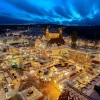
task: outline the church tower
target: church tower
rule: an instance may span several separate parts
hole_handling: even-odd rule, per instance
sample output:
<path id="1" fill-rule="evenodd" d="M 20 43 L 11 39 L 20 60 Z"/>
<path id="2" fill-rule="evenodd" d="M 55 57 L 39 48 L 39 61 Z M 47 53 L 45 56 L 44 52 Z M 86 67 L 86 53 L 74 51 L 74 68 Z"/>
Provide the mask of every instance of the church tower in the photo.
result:
<path id="1" fill-rule="evenodd" d="M 49 35 L 49 28 L 47 26 L 46 33 L 46 37 L 50 36 Z"/>
<path id="2" fill-rule="evenodd" d="M 62 28 L 60 28 L 59 33 L 59 35 L 62 35 Z"/>

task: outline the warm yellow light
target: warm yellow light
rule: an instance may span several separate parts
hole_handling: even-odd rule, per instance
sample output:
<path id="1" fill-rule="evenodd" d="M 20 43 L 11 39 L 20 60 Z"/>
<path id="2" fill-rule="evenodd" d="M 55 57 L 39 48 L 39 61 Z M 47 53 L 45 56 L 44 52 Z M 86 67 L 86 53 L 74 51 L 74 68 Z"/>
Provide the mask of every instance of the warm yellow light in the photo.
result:
<path id="1" fill-rule="evenodd" d="M 59 88 L 61 92 L 63 90 L 63 86 L 59 84 Z"/>
<path id="2" fill-rule="evenodd" d="M 57 83 L 56 79 L 55 81 L 54 79 L 54 83 Z"/>

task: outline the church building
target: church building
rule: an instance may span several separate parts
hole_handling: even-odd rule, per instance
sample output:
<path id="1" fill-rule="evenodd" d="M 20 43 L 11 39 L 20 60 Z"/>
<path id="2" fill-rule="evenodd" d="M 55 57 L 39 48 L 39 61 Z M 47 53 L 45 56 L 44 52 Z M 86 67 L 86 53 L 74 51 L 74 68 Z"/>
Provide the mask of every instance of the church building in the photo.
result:
<path id="1" fill-rule="evenodd" d="M 48 40 L 55 38 L 60 38 L 58 37 L 62 35 L 62 29 L 60 27 L 59 33 L 50 33 L 48 27 L 47 27 L 45 35 L 45 38 Z"/>

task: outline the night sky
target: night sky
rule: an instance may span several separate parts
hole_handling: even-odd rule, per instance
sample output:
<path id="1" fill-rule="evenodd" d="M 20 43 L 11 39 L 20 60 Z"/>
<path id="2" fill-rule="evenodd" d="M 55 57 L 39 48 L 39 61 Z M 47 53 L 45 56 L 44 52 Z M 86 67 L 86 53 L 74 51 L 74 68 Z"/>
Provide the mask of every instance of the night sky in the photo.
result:
<path id="1" fill-rule="evenodd" d="M 1 25 L 6 24 L 54 24 L 70 26 L 85 26 L 83 25 L 88 26 L 92 25 L 92 26 L 96 25 L 100 25 L 100 0 L 0 0 L 0 23 Z"/>

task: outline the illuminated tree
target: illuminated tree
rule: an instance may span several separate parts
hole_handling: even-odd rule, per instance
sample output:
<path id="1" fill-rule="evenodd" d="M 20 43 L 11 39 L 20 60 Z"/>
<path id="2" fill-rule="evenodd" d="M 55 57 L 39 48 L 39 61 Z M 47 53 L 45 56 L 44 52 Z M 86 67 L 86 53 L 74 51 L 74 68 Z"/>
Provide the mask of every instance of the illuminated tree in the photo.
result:
<path id="1" fill-rule="evenodd" d="M 3 39 L 3 42 L 6 46 L 7 40 L 7 39 Z"/>
<path id="2" fill-rule="evenodd" d="M 17 41 L 19 38 L 18 37 L 14 37 L 14 41 Z"/>

